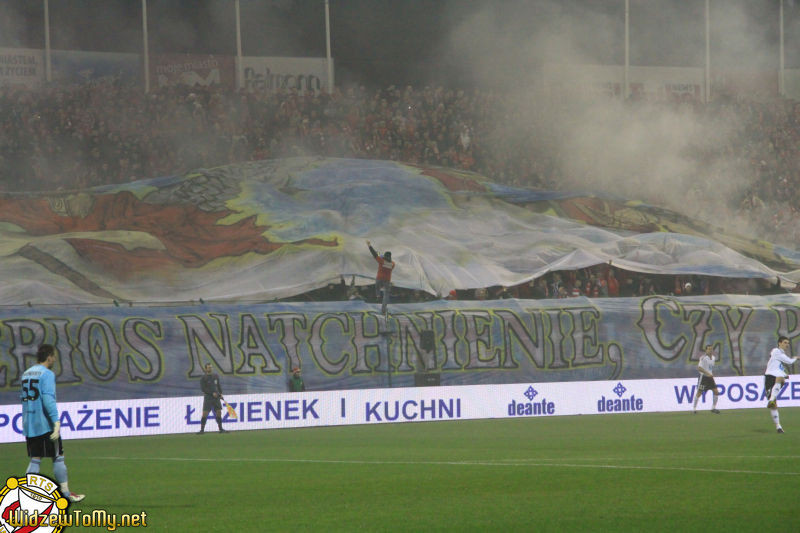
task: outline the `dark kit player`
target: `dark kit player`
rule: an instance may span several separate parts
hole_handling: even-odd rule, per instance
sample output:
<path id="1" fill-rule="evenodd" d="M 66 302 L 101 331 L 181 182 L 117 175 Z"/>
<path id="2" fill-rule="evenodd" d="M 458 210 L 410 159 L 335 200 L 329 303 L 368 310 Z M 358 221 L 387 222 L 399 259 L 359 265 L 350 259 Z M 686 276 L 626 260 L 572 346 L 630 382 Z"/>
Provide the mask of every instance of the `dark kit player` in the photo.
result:
<path id="1" fill-rule="evenodd" d="M 222 428 L 221 405 L 221 400 L 222 394 L 219 376 L 212 372 L 212 368 L 211 364 L 206 364 L 204 368 L 205 373 L 201 379 L 201 387 L 204 397 L 201 420 L 201 430 L 197 433 L 203 435 L 209 411 L 213 409 L 220 434 L 227 432 Z"/>

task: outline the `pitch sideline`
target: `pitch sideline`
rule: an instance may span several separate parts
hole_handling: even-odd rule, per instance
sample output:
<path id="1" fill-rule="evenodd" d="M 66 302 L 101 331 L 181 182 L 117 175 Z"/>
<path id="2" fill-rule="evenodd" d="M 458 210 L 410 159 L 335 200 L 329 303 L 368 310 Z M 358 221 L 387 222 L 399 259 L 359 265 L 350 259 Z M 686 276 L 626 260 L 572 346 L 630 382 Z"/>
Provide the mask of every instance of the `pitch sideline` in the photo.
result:
<path id="1" fill-rule="evenodd" d="M 511 462 L 472 461 L 392 461 L 370 460 L 335 460 L 313 459 L 259 458 L 198 458 L 176 457 L 134 457 L 104 456 L 102 457 L 93 457 L 92 460 L 145 461 L 196 462 L 286 463 L 334 464 L 393 465 L 467 466 L 524 467 L 561 468 L 588 468 L 618 470 L 641 470 L 698 472 L 713 473 L 800 476 L 800 472 L 766 472 L 762 470 L 721 469 L 717 468 L 648 466 L 624 465 L 532 462 L 515 460 Z"/>

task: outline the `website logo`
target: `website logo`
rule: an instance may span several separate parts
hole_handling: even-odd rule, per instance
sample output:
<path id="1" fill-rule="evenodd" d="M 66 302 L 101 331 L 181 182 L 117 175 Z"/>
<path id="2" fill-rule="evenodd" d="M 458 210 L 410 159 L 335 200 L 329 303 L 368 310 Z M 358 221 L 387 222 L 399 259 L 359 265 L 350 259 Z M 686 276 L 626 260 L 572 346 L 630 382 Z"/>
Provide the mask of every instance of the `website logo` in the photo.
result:
<path id="1" fill-rule="evenodd" d="M 74 526 L 83 527 L 104 528 L 110 532 L 122 527 L 147 527 L 147 513 L 143 511 L 139 513 L 110 513 L 104 509 L 83 510 L 79 508 L 68 509 L 69 501 L 59 492 L 57 483 L 48 477 L 37 474 L 28 474 L 24 477 L 10 477 L 6 480 L 4 488 L 0 490 L 0 533 L 57 533 Z"/>
<path id="2" fill-rule="evenodd" d="M 528 401 L 522 401 L 518 402 L 513 400 L 508 405 L 508 416 L 527 416 L 550 415 L 554 414 L 555 410 L 555 403 L 544 398 L 534 401 L 540 393 L 530 385 L 522 394 Z"/>
<path id="3" fill-rule="evenodd" d="M 45 476 L 30 473 L 23 477 L 9 477 L 0 493 L 0 524 L 3 528 L 2 533 L 22 532 L 55 533 L 62 531 L 63 527 L 63 518 L 69 503 L 67 499 L 61 495 L 56 482 Z"/>
<path id="4" fill-rule="evenodd" d="M 598 399 L 597 412 L 635 412 L 643 410 L 643 399 L 637 398 L 632 394 L 626 398 L 623 397 L 627 391 L 626 387 L 620 382 L 611 390 L 618 398 L 607 398 L 603 395 L 599 401 Z"/>

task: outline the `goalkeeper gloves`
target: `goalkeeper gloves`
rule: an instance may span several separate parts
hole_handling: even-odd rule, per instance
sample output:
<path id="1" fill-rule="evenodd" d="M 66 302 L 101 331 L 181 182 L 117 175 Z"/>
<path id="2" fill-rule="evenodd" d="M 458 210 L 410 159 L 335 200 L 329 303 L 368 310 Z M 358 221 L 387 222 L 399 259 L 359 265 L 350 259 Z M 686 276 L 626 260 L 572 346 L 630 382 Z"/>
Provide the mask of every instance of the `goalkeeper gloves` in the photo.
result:
<path id="1" fill-rule="evenodd" d="M 53 431 L 50 436 L 50 440 L 57 441 L 60 437 L 60 429 L 61 425 L 60 422 L 55 422 Z"/>

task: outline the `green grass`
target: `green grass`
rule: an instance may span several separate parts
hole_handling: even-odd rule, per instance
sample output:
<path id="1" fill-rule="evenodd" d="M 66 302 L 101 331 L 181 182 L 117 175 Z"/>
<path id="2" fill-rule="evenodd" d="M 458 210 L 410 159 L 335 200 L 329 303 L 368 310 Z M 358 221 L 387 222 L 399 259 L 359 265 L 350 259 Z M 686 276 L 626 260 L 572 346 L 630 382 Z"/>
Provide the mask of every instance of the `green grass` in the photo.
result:
<path id="1" fill-rule="evenodd" d="M 66 441 L 71 489 L 88 494 L 79 507 L 86 512 L 99 508 L 118 513 L 147 513 L 148 531 L 360 531 L 559 532 L 586 531 L 632 532 L 743 531 L 800 532 L 800 408 L 783 408 L 780 415 L 787 434 L 777 435 L 766 409 L 726 411 L 721 414 L 664 413 L 416 423 L 239 432 L 232 433 Z M 0 477 L 23 474 L 27 464 L 23 443 L 0 445 Z M 53 475 L 49 461 L 44 461 L 42 474 Z"/>

